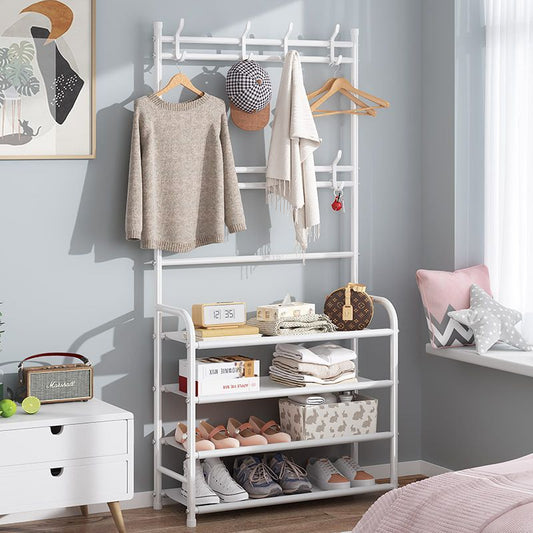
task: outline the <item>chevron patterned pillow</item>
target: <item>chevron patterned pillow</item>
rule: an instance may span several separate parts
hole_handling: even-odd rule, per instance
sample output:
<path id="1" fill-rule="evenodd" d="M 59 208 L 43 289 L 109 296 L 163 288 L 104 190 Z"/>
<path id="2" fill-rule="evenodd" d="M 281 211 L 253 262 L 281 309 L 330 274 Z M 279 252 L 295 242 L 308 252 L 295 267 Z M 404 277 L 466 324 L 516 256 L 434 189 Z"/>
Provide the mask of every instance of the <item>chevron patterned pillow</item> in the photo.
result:
<path id="1" fill-rule="evenodd" d="M 417 270 L 417 282 L 421 296 L 430 336 L 432 346 L 438 348 L 445 347 L 469 345 L 474 343 L 474 336 L 471 329 L 448 316 L 449 312 L 470 308 L 470 288 L 472 284 L 476 284 L 491 295 L 489 274 L 488 269 L 485 265 L 478 265 L 453 272 L 426 270 Z"/>

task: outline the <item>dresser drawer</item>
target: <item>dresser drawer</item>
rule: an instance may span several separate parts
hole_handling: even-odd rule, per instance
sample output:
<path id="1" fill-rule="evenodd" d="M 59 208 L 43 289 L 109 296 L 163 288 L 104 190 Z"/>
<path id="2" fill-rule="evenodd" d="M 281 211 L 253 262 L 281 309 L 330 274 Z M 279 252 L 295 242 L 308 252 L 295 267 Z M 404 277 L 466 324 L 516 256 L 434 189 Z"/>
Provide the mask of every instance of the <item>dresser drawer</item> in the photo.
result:
<path id="1" fill-rule="evenodd" d="M 65 460 L 128 454 L 128 433 L 127 420 L 110 421 L 79 424 L 72 424 L 61 426 L 50 426 L 2 431 L 0 433 L 0 467 Z"/>
<path id="2" fill-rule="evenodd" d="M 0 467 L 0 515 L 9 513 L 67 506 L 74 506 L 128 499 L 128 477 L 129 473 L 128 462 L 125 458 L 108 458 L 106 459 L 91 459 L 9 467 Z"/>

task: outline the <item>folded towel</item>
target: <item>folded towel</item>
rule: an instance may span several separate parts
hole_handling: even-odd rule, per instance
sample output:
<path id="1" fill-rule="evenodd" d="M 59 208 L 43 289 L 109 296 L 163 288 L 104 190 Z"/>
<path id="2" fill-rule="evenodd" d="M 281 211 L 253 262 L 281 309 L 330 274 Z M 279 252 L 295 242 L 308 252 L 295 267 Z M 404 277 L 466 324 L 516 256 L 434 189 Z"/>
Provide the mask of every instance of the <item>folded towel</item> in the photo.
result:
<path id="1" fill-rule="evenodd" d="M 326 393 L 321 395 L 298 395 L 287 397 L 291 401 L 303 405 L 319 405 L 324 404 L 337 403 L 337 398 L 335 394 L 331 393 Z"/>
<path id="2" fill-rule="evenodd" d="M 335 344 L 323 344 L 315 346 L 311 348 L 306 348 L 300 345 L 290 344 L 277 344 L 275 348 L 275 354 L 303 362 L 327 365 L 337 364 L 346 361 L 358 359 L 354 351 Z"/>
<path id="3" fill-rule="evenodd" d="M 281 197 L 291 206 L 297 242 L 303 251 L 307 249 L 310 229 L 314 238 L 318 238 L 320 218 L 313 153 L 319 146 L 321 141 L 318 135 L 306 93 L 298 51 L 289 51 L 286 55 L 280 80 L 266 173 L 266 183 L 267 197 L 270 202 L 273 196 Z"/>
<path id="4" fill-rule="evenodd" d="M 272 362 L 273 365 L 290 372 L 296 372 L 302 374 L 306 374 L 322 378 L 329 378 L 345 371 L 355 371 L 355 363 L 352 361 L 344 361 L 340 363 L 329 365 L 302 362 L 282 356 L 275 352 Z"/>
<path id="5" fill-rule="evenodd" d="M 260 321 L 255 318 L 248 319 L 248 324 L 254 326 L 258 327 L 261 334 L 270 336 L 285 335 L 303 335 L 315 333 L 335 332 L 336 327 L 326 315 L 317 315 L 315 314 L 292 318 L 287 318 L 277 321 L 272 322 Z"/>
<path id="6" fill-rule="evenodd" d="M 329 378 L 321 378 L 314 376 L 295 373 L 284 370 L 276 366 L 269 366 L 269 372 L 271 377 L 274 376 L 295 382 L 311 383 L 324 385 L 329 384 L 335 384 L 350 379 L 355 379 L 355 371 L 350 371 L 342 372 Z"/>
<path id="7" fill-rule="evenodd" d="M 300 381 L 289 379 L 275 375 L 270 374 L 270 379 L 277 383 L 292 387 L 305 387 L 308 385 L 316 385 L 316 383 L 308 383 Z M 341 379 L 335 383 L 353 382 L 357 382 L 357 379 L 353 377 L 348 377 Z"/>

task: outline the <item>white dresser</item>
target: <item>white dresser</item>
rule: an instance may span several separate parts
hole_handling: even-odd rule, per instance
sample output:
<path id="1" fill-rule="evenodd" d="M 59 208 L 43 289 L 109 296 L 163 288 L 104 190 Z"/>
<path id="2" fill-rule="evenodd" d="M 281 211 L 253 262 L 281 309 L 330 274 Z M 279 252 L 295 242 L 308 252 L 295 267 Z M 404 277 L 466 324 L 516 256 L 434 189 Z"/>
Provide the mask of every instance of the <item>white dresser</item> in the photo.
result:
<path id="1" fill-rule="evenodd" d="M 133 414 L 96 399 L 86 402 L 78 402 L 43 405 L 38 413 L 31 415 L 24 413 L 19 405 L 16 414 L 8 419 L 0 418 L 0 515 L 13 513 L 73 506 L 80 506 L 82 513 L 87 514 L 87 505 L 107 502 L 118 530 L 125 531 L 119 502 L 133 498 Z"/>

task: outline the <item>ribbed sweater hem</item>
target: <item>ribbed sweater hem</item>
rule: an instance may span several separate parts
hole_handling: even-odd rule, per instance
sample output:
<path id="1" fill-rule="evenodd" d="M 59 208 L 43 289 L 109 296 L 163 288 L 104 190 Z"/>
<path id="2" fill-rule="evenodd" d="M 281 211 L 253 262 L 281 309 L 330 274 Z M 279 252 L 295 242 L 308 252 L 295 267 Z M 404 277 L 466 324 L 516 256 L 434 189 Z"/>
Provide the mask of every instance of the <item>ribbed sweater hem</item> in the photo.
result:
<path id="1" fill-rule="evenodd" d="M 188 252 L 200 246 L 216 243 L 222 243 L 225 239 L 224 235 L 205 236 L 197 238 L 194 242 L 183 243 L 154 239 L 141 239 L 141 248 L 146 249 L 158 249 L 171 252 L 182 253 Z"/>
<path id="2" fill-rule="evenodd" d="M 138 232 L 134 231 L 127 231 L 126 234 L 126 239 L 129 240 L 140 240 L 141 238 L 141 233 L 139 230 Z"/>
<path id="3" fill-rule="evenodd" d="M 243 222 L 244 223 L 239 223 L 231 225 L 228 226 L 228 229 L 229 233 L 234 233 L 242 231 L 245 231 L 247 228 L 246 224 Z"/>

